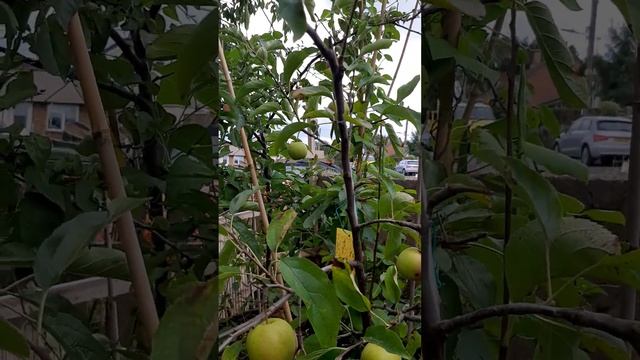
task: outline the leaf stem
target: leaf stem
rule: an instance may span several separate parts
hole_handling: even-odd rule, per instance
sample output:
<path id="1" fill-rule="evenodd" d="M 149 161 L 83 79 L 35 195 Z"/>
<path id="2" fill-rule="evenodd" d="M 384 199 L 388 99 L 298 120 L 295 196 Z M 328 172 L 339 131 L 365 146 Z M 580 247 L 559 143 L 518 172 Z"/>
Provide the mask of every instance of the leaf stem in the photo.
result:
<path id="1" fill-rule="evenodd" d="M 46 300 L 48 295 L 49 289 L 45 289 L 42 294 L 39 306 L 39 309 L 37 321 L 37 326 L 38 342 L 39 344 L 41 337 L 42 339 L 42 332 L 43 322 L 46 304 Z"/>

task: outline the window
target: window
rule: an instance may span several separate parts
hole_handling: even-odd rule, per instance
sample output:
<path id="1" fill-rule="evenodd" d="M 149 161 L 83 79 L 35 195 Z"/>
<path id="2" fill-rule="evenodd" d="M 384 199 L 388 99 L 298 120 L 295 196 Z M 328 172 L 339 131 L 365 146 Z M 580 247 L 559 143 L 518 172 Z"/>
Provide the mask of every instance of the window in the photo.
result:
<path id="1" fill-rule="evenodd" d="M 17 123 L 22 130 L 22 134 L 26 135 L 30 133 L 31 127 L 31 113 L 32 105 L 29 103 L 19 103 L 13 107 L 0 112 L 0 128 L 3 128 L 11 126 Z"/>
<path id="2" fill-rule="evenodd" d="M 612 131 L 631 132 L 632 128 L 632 124 L 631 122 L 621 121 L 602 121 L 598 122 L 598 130 L 605 131 Z"/>
<path id="3" fill-rule="evenodd" d="M 579 130 L 588 130 L 591 126 L 592 119 L 591 119 L 588 118 L 583 120 L 579 128 Z"/>
<path id="4" fill-rule="evenodd" d="M 64 131 L 65 125 L 67 123 L 78 122 L 79 106 L 77 105 L 55 104 L 50 104 L 48 107 L 48 115 L 47 130 L 52 131 Z"/>
<path id="5" fill-rule="evenodd" d="M 575 121 L 570 125 L 569 131 L 574 131 L 578 129 L 583 121 L 583 119 L 579 119 Z"/>
<path id="6" fill-rule="evenodd" d="M 29 131 L 30 129 L 30 120 L 31 104 L 25 103 L 20 103 L 15 106 L 13 110 L 13 119 L 14 123 L 18 123 L 22 129 Z"/>

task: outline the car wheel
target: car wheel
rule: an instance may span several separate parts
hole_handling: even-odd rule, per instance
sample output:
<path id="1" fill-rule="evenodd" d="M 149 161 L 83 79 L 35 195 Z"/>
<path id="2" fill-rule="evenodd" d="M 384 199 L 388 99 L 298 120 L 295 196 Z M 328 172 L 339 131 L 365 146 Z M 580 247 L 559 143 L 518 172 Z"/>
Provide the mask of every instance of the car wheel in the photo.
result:
<path id="1" fill-rule="evenodd" d="M 583 164 L 589 166 L 593 164 L 593 159 L 590 152 L 589 147 L 586 145 L 582 147 L 581 156 L 581 160 Z"/>

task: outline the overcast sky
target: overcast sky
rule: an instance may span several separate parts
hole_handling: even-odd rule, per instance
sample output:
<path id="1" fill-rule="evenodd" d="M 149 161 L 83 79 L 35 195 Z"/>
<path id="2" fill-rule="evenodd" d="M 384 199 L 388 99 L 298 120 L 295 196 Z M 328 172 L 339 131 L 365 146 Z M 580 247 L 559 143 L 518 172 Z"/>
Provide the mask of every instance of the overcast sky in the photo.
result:
<path id="1" fill-rule="evenodd" d="M 538 0 L 548 6 L 558 27 L 562 30 L 573 30 L 583 34 L 577 34 L 566 31 L 561 31 L 561 33 L 567 43 L 575 46 L 581 57 L 586 57 L 587 49 L 587 30 L 590 22 L 591 8 L 591 0 L 577 0 L 578 4 L 582 7 L 582 10 L 576 12 L 569 10 L 558 0 Z M 611 0 L 599 0 L 596 25 L 596 41 L 595 54 L 605 54 L 607 50 L 607 44 L 609 41 L 609 29 L 612 27 L 619 27 L 624 25 L 624 20 L 622 16 Z M 533 33 L 525 17 L 521 16 L 517 22 L 517 32 L 523 38 L 534 39 Z M 506 25 L 503 33 L 509 33 Z M 510 18 L 511 17 L 507 17 L 507 25 Z"/>
<path id="2" fill-rule="evenodd" d="M 397 88 L 402 85 L 410 81 L 415 76 L 420 74 L 420 66 L 421 42 L 420 35 L 414 32 L 410 34 L 406 53 L 402 62 L 402 65 L 391 93 L 391 97 L 395 98 Z M 402 50 L 408 31 L 398 27 L 401 36 L 400 40 L 395 42 L 391 48 L 383 51 L 383 54 L 389 54 L 393 58 L 392 62 L 384 60 L 378 63 L 380 71 L 384 74 L 388 74 L 392 76 L 398 64 Z M 259 11 L 251 20 L 249 28 L 247 32 L 248 35 L 260 34 L 268 31 L 271 22 L 263 12 Z M 413 93 L 403 102 L 406 106 L 416 111 L 420 111 L 420 86 L 417 86 Z M 395 7 L 404 12 L 409 12 L 413 10 L 416 3 L 412 0 L 400 0 L 397 2 L 391 2 L 391 6 Z M 320 15 L 324 9 L 331 9 L 332 1 L 328 0 L 316 0 L 315 13 Z M 329 140 L 330 125 L 322 126 L 320 136 L 325 139 Z M 304 46 L 313 46 L 312 42 L 306 35 L 294 45 L 304 44 Z M 400 127 L 396 126 L 396 132 L 401 140 L 404 135 L 404 125 Z M 420 19 L 418 18 L 413 22 L 412 29 L 419 32 L 420 28 Z M 323 37 L 327 35 L 320 26 L 318 30 L 320 35 Z M 282 29 L 282 23 L 278 23 L 273 25 L 277 29 Z M 298 134 L 302 141 L 306 142 L 306 138 L 304 134 Z M 414 128 L 410 124 L 409 133 L 409 140 Z M 295 44 L 288 42 L 284 45 L 290 47 Z M 400 23 L 408 28 L 409 22 Z M 267 12 L 268 16 L 272 15 Z M 314 82 L 313 78 L 309 79 Z"/>

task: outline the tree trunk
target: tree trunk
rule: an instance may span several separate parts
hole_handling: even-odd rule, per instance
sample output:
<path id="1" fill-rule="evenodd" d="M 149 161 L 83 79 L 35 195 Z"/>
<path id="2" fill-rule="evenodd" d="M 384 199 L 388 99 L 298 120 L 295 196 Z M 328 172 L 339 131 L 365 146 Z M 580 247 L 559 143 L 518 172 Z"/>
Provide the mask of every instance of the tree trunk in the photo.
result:
<path id="1" fill-rule="evenodd" d="M 451 174 L 453 166 L 453 155 L 450 140 L 451 127 L 453 120 L 453 107 L 455 83 L 455 63 L 452 59 L 447 70 L 439 84 L 438 89 L 438 99 L 440 103 L 440 110 L 437 122 L 437 130 L 434 159 L 443 165 L 447 174 Z M 457 48 L 461 26 L 462 16 L 460 12 L 454 11 L 446 11 L 442 18 L 443 38 L 452 46 Z"/>
<path id="2" fill-rule="evenodd" d="M 640 215 L 640 45 L 636 50 L 637 62 L 634 77 L 634 90 L 632 130 L 628 184 L 629 188 L 628 207 L 626 217 L 627 221 L 626 236 L 629 243 L 629 252 L 639 248 L 640 242 L 640 222 L 638 218 Z M 621 317 L 627 319 L 635 320 L 637 302 L 635 289 L 629 287 L 624 289 L 622 304 Z"/>

